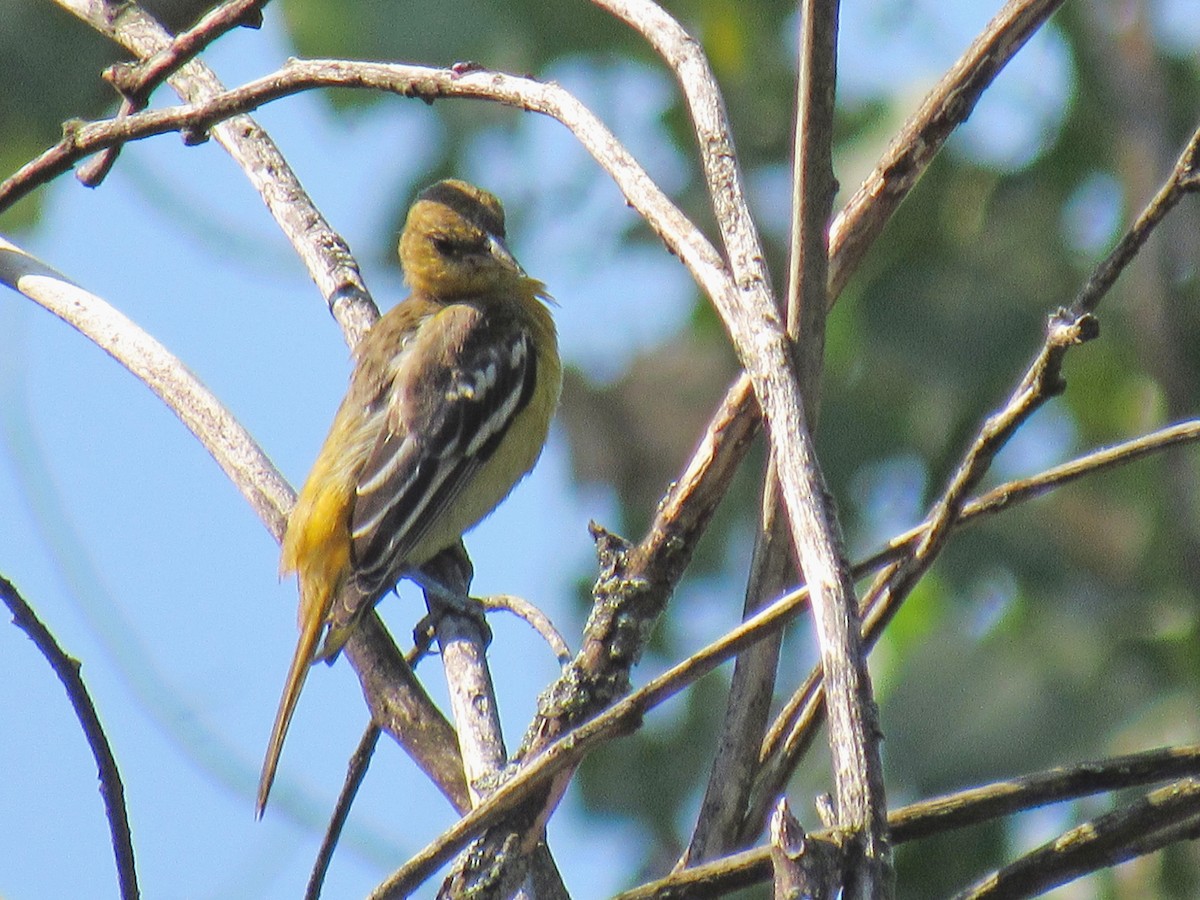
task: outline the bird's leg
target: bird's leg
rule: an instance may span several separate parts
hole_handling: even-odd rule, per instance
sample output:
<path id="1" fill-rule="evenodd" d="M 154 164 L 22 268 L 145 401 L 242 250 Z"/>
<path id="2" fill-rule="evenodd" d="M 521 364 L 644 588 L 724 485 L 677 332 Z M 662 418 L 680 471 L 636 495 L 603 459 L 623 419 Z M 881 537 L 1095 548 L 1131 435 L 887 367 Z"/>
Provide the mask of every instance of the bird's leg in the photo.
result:
<path id="1" fill-rule="evenodd" d="M 491 631 L 486 621 L 484 607 L 468 594 L 473 572 L 473 567 L 461 540 L 418 568 L 406 573 L 424 591 L 429 612 L 414 628 L 414 640 L 420 643 L 424 635 L 433 635 L 440 617 L 449 614 L 467 615 L 479 625 L 485 645 L 491 642 Z"/>

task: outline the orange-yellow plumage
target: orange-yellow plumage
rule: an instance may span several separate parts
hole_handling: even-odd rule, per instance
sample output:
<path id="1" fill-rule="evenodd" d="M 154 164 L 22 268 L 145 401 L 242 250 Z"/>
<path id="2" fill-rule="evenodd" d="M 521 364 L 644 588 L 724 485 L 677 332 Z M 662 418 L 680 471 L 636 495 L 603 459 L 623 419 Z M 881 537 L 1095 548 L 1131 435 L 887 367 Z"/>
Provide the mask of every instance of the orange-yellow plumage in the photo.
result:
<path id="1" fill-rule="evenodd" d="M 359 343 L 351 384 L 289 519 L 282 546 L 281 571 L 298 575 L 300 635 L 275 721 L 259 787 L 258 812 L 265 806 L 284 738 L 311 662 L 318 658 L 333 659 L 350 636 L 359 616 L 404 576 L 459 540 L 463 533 L 491 511 L 535 463 L 545 441 L 562 380 L 555 333 L 542 283 L 527 277 L 504 245 L 503 210 L 492 195 L 459 181 L 442 181 L 423 192 L 410 211 L 398 249 L 412 295 L 383 316 Z"/>

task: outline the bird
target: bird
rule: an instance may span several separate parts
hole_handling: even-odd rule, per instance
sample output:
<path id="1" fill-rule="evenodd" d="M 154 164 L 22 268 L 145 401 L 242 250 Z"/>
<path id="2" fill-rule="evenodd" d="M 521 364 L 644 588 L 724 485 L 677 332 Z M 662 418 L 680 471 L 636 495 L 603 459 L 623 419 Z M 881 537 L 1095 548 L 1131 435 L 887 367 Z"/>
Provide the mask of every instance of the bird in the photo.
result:
<path id="1" fill-rule="evenodd" d="M 281 576 L 296 572 L 299 590 L 298 639 L 268 743 L 257 794 L 256 817 L 263 815 L 289 725 L 310 667 L 317 659 L 333 663 L 363 615 L 404 577 L 420 578 L 420 566 L 459 542 L 463 533 L 491 512 L 533 467 L 545 444 L 561 388 L 562 372 L 555 326 L 548 306 L 555 304 L 542 282 L 528 276 L 506 246 L 504 209 L 495 195 L 461 180 L 447 178 L 421 191 L 408 211 L 397 249 L 410 295 L 382 316 L 358 343 L 348 390 L 287 521 L 280 559 Z"/>

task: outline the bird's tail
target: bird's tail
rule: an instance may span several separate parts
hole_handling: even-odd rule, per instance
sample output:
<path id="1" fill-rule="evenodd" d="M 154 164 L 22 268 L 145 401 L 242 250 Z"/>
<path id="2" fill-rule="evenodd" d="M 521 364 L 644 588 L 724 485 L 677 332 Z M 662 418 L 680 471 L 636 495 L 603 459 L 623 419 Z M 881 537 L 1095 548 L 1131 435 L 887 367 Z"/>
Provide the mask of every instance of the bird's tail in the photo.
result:
<path id="1" fill-rule="evenodd" d="M 287 677 L 272 730 L 260 778 L 256 804 L 256 817 L 261 820 L 275 776 L 284 740 L 310 667 L 314 658 L 314 653 L 324 621 L 322 616 L 307 616 L 303 624 L 300 635 Z"/>

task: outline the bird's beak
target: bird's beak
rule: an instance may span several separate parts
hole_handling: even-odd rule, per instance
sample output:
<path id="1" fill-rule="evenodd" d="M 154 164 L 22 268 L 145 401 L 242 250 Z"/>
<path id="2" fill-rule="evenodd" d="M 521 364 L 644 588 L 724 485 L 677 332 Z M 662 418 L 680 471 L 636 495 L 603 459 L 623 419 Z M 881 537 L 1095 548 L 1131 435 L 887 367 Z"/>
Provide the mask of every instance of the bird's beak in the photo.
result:
<path id="1" fill-rule="evenodd" d="M 488 245 L 491 255 L 505 265 L 524 277 L 526 273 L 511 252 L 503 239 L 494 235 L 488 235 Z"/>

